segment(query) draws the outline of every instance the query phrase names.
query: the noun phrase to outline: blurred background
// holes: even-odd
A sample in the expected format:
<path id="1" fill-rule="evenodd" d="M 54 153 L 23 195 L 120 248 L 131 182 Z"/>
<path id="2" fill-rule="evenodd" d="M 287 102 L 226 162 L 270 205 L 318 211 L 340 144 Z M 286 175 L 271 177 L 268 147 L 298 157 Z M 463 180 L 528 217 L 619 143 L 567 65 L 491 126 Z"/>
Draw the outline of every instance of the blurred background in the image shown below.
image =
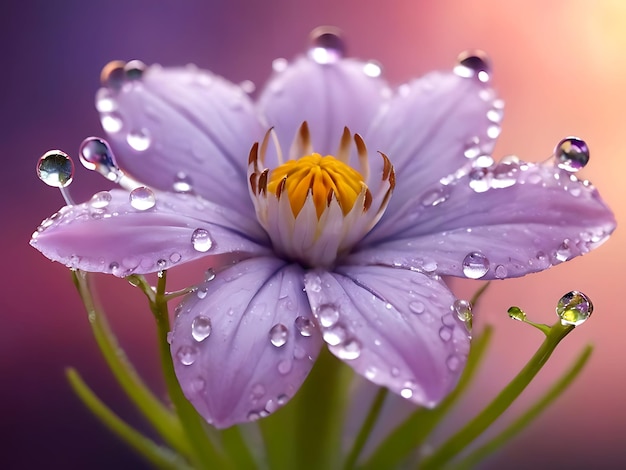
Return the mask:
<path id="1" fill-rule="evenodd" d="M 8 263 L 2 271 L 0 366 L 0 415 L 2 467 L 9 469 L 52 468 L 143 468 L 143 463 L 99 426 L 68 389 L 64 376 L 65 366 L 77 367 L 91 386 L 123 416 L 141 428 L 143 424 L 118 391 L 99 356 L 83 310 L 66 269 L 47 260 L 27 244 L 38 223 L 63 205 L 59 193 L 37 181 L 34 169 L 38 156 L 55 147 L 75 156 L 83 137 L 102 134 L 93 102 L 102 66 L 114 59 L 135 59 L 167 65 L 197 64 L 237 82 L 250 79 L 260 86 L 269 75 L 273 58 L 290 58 L 306 50 L 308 33 L 318 25 L 332 24 L 345 30 L 350 56 L 381 61 L 386 78 L 395 85 L 433 69 L 450 69 L 458 53 L 471 47 L 486 50 L 494 63 L 494 84 L 507 105 L 502 134 L 494 156 L 513 154 L 534 162 L 547 158 L 560 138 L 574 134 L 587 140 L 592 158 L 583 176 L 592 180 L 623 222 L 626 212 L 622 175 L 626 173 L 624 111 L 626 104 L 626 3 L 619 0 L 500 1 L 496 0 L 431 2 L 423 0 L 354 1 L 242 0 L 96 2 L 45 0 L 1 3 L 0 42 L 4 67 L 0 77 L 0 144 L 6 164 L 0 202 L 2 214 L 2 257 Z M 626 237 L 620 228 L 600 250 L 540 274 L 492 284 L 476 316 L 477 329 L 488 323 L 496 326 L 496 337 L 486 366 L 471 394 L 447 423 L 453 427 L 476 411 L 519 370 L 541 341 L 540 333 L 507 317 L 507 307 L 518 304 L 537 322 L 553 323 L 555 304 L 562 294 L 573 289 L 584 291 L 595 303 L 594 317 L 570 335 L 523 397 L 523 405 L 539 395 L 568 365 L 587 342 L 596 347 L 589 366 L 561 399 L 510 445 L 484 464 L 481 468 L 617 468 L 626 466 L 626 367 L 624 363 L 626 320 L 619 303 L 623 292 Z M 127 352 L 151 385 L 161 391 L 152 319 L 140 294 L 123 281 L 105 279 L 100 283 L 112 321 Z M 110 186 L 102 179 L 78 167 L 71 192 L 77 201 Z M 196 272 L 174 274 L 180 285 L 199 279 Z M 459 295 L 469 296 L 479 283 L 456 285 Z"/>

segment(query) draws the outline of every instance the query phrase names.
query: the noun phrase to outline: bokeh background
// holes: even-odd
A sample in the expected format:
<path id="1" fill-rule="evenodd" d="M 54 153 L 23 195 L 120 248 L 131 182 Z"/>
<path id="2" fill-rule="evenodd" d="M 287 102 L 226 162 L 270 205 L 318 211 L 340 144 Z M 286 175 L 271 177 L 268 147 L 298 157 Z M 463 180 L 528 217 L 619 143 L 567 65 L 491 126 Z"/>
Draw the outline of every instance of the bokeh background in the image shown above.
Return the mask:
<path id="1" fill-rule="evenodd" d="M 573 134 L 588 140 L 592 158 L 583 175 L 592 180 L 623 222 L 626 218 L 623 177 L 626 172 L 624 114 L 626 107 L 626 3 L 619 0 L 455 1 L 287 0 L 123 1 L 42 1 L 2 2 L 0 37 L 3 66 L 0 76 L 0 145 L 3 164 L 0 204 L 2 216 L 2 275 L 0 354 L 0 444 L 2 468 L 144 468 L 143 463 L 107 434 L 73 397 L 64 379 L 65 366 L 77 366 L 88 382 L 121 414 L 140 428 L 143 424 L 115 387 L 96 350 L 87 321 L 66 269 L 46 260 L 26 243 L 37 224 L 63 204 L 59 194 L 35 179 L 35 160 L 50 148 L 60 148 L 75 156 L 83 137 L 102 134 L 93 104 L 102 66 L 112 59 L 134 59 L 167 65 L 197 64 L 237 82 L 248 79 L 260 84 L 270 75 L 272 58 L 294 56 L 306 50 L 308 32 L 317 25 L 332 24 L 345 30 L 351 56 L 382 61 L 388 81 L 397 84 L 430 70 L 451 68 L 459 51 L 478 47 L 488 52 L 494 63 L 494 83 L 508 107 L 496 156 L 513 153 L 532 162 L 547 159 L 559 138 Z M 483 468 L 626 468 L 626 367 L 624 363 L 626 318 L 622 310 L 626 237 L 620 228 L 605 245 L 593 253 L 540 274 L 493 284 L 478 312 L 477 325 L 495 324 L 497 333 L 486 368 L 470 395 L 447 424 L 453 426 L 480 408 L 520 368 L 542 339 L 539 333 L 506 317 L 507 307 L 519 304 L 536 321 L 553 323 L 555 303 L 562 294 L 576 288 L 591 296 L 596 308 L 593 318 L 570 335 L 523 398 L 526 403 L 538 396 L 588 342 L 597 347 L 591 363 L 572 388 L 513 443 L 484 464 Z M 105 280 L 100 284 L 115 327 L 131 358 L 154 388 L 160 387 L 152 322 L 141 296 L 123 281 Z M 79 167 L 71 191 L 78 201 L 108 185 L 100 178 Z M 456 285 L 461 295 L 469 295 L 478 283 Z M 189 273 L 180 273 L 176 282 L 186 283 Z"/>

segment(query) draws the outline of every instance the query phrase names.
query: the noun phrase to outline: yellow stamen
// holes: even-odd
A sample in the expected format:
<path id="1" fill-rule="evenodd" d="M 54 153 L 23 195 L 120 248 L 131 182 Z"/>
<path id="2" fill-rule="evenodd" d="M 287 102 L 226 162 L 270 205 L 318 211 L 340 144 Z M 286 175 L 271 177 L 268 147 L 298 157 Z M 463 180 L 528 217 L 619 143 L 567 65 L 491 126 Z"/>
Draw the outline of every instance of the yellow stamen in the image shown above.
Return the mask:
<path id="1" fill-rule="evenodd" d="M 295 160 L 290 160 L 271 171 L 267 185 L 267 191 L 279 197 L 287 191 L 292 212 L 295 218 L 302 209 L 309 193 L 311 192 L 318 219 L 319 219 L 334 195 L 338 202 L 345 216 L 351 211 L 357 198 L 365 186 L 363 176 L 357 171 L 345 163 L 332 156 L 328 155 L 323 157 L 319 154 L 314 153 Z"/>

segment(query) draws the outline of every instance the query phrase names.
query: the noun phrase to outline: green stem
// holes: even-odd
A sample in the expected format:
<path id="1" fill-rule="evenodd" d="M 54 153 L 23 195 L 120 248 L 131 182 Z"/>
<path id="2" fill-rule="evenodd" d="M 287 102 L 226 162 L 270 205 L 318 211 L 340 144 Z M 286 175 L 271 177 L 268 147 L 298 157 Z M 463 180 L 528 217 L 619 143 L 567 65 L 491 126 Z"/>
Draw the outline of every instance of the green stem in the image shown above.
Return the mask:
<path id="1" fill-rule="evenodd" d="M 593 350 L 592 346 L 588 345 L 582 352 L 567 372 L 561 376 L 559 380 L 553 385 L 543 397 L 505 429 L 497 434 L 497 436 L 468 455 L 461 461 L 454 464 L 454 469 L 469 469 L 474 468 L 489 455 L 501 448 L 510 440 L 523 430 L 553 402 L 562 395 L 562 394 L 579 374 L 588 361 Z"/>
<path id="2" fill-rule="evenodd" d="M 492 327 L 487 326 L 482 333 L 473 340 L 471 350 L 464 370 L 455 389 L 434 409 L 421 408 L 412 413 L 403 423 L 391 432 L 375 450 L 368 460 L 359 468 L 373 470 L 396 467 L 410 455 L 418 449 L 431 432 L 460 398 L 471 383 L 476 373 L 489 344 L 493 333 Z"/>
<path id="3" fill-rule="evenodd" d="M 205 427 L 205 423 L 184 395 L 176 377 L 167 336 L 170 330 L 169 315 L 165 291 L 166 277 L 166 272 L 162 271 L 159 275 L 154 300 L 150 302 L 150 307 L 154 315 L 157 324 L 158 340 L 162 368 L 169 396 L 174 406 L 180 420 L 183 425 L 183 429 L 190 444 L 194 451 L 193 461 L 197 469 L 208 469 L 217 467 L 221 469 L 230 467 L 230 462 L 226 461 L 217 451 L 214 445 L 208 437 Z"/>
<path id="4" fill-rule="evenodd" d="M 347 470 L 353 469 L 364 447 L 379 416 L 388 393 L 386 388 L 380 387 L 375 397 L 369 411 L 353 444 L 353 445 L 344 465 L 344 469 Z"/>
<path id="5" fill-rule="evenodd" d="M 422 460 L 419 468 L 423 470 L 440 469 L 457 455 L 486 430 L 512 403 L 523 391 L 545 364 L 558 344 L 574 327 L 569 325 L 565 326 L 558 321 L 550 330 L 544 341 L 535 354 L 520 372 L 496 397 L 489 405 L 464 427 L 449 439 L 430 455 Z"/>
<path id="6" fill-rule="evenodd" d="M 182 458 L 168 449 L 161 447 L 135 430 L 122 420 L 96 396 L 93 392 L 85 383 L 75 369 L 69 368 L 66 372 L 66 376 L 72 388 L 83 403 L 109 430 L 158 469 L 167 470 L 185 470 L 190 469 Z"/>
<path id="7" fill-rule="evenodd" d="M 232 427 L 225 429 L 221 432 L 222 444 L 226 453 L 232 460 L 234 468 L 241 470 L 248 470 L 257 469 L 259 466 L 255 460 L 255 458 L 251 452 L 248 444 L 242 436 L 242 430 L 241 426 L 232 426 Z"/>
<path id="8" fill-rule="evenodd" d="M 86 272 L 74 271 L 72 274 L 75 286 L 87 311 L 90 325 L 98 346 L 109 368 L 124 391 L 131 401 L 165 441 L 169 445 L 178 452 L 187 456 L 191 456 L 191 448 L 185 438 L 181 424 L 175 415 L 158 400 L 141 379 L 118 343 L 103 312 L 97 308 L 90 290 L 89 276 Z"/>

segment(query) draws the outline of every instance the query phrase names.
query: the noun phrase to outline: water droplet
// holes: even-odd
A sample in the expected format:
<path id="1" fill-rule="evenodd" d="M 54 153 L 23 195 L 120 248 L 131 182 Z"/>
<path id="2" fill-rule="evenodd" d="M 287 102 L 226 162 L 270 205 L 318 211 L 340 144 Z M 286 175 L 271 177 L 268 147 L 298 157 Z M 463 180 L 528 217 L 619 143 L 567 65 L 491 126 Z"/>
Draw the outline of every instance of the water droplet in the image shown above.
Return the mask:
<path id="1" fill-rule="evenodd" d="M 555 257 L 558 261 L 563 262 L 568 260 L 572 255 L 570 244 L 570 240 L 565 239 L 558 248 L 555 253 Z"/>
<path id="2" fill-rule="evenodd" d="M 286 359 L 280 361 L 277 366 L 278 372 L 283 375 L 287 374 L 291 371 L 292 367 L 292 363 L 290 360 Z"/>
<path id="3" fill-rule="evenodd" d="M 425 306 L 423 302 L 419 301 L 411 301 L 408 306 L 410 311 L 416 314 L 422 314 L 425 310 Z"/>
<path id="4" fill-rule="evenodd" d="M 169 258 L 170 262 L 174 263 L 178 263 L 182 258 L 182 256 L 181 254 L 177 252 L 172 252 L 174 253 L 171 253 Z"/>
<path id="5" fill-rule="evenodd" d="M 277 397 L 277 403 L 279 406 L 283 406 L 288 402 L 289 398 L 287 395 L 283 394 L 282 394 Z"/>
<path id="6" fill-rule="evenodd" d="M 449 195 L 447 191 L 442 188 L 435 188 L 424 193 L 421 198 L 421 204 L 426 207 L 431 206 L 436 206 L 444 202 L 448 199 Z"/>
<path id="7" fill-rule="evenodd" d="M 474 252 L 467 254 L 462 263 L 463 274 L 468 278 L 473 279 L 477 279 L 481 278 L 488 272 L 489 268 L 489 262 L 486 256 L 481 253 L 477 252 Z"/>
<path id="8" fill-rule="evenodd" d="M 585 167 L 589 160 L 589 150 L 587 144 L 582 140 L 575 137 L 567 137 L 558 143 L 554 151 L 555 160 L 558 167 L 567 171 L 576 172 Z"/>
<path id="9" fill-rule="evenodd" d="M 460 358 L 456 355 L 454 354 L 447 357 L 446 364 L 449 370 L 453 372 L 459 369 L 461 362 Z"/>
<path id="10" fill-rule="evenodd" d="M 346 329 L 340 325 L 336 325 L 323 331 L 323 338 L 325 342 L 331 346 L 337 346 L 346 340 L 347 336 Z"/>
<path id="11" fill-rule="evenodd" d="M 577 291 L 571 291 L 563 296 L 559 301 L 556 308 L 556 312 L 560 319 L 563 325 L 569 325 L 578 326 L 587 320 L 591 315 L 593 311 L 593 305 L 590 299 L 584 293 Z"/>
<path id="12" fill-rule="evenodd" d="M 205 380 L 201 377 L 196 377 L 191 381 L 190 388 L 193 393 L 197 393 L 203 391 L 206 385 L 206 384 Z"/>
<path id="13" fill-rule="evenodd" d="M 147 68 L 146 64 L 139 60 L 135 59 L 130 61 L 126 64 L 125 63 L 124 69 L 125 75 L 128 80 L 137 80 L 141 79 L 144 73 Z"/>
<path id="14" fill-rule="evenodd" d="M 368 76 L 373 78 L 378 77 L 382 74 L 382 68 L 380 64 L 374 61 L 369 61 L 364 64 L 363 68 L 363 72 Z"/>
<path id="15" fill-rule="evenodd" d="M 320 323 L 323 327 L 330 327 L 336 324 L 339 319 L 339 310 L 335 305 L 331 304 L 322 304 L 318 309 L 318 315 Z"/>
<path id="16" fill-rule="evenodd" d="M 285 70 L 288 66 L 288 61 L 284 58 L 277 58 L 272 61 L 272 68 L 274 72 L 281 72 Z"/>
<path id="17" fill-rule="evenodd" d="M 361 345 L 359 341 L 353 338 L 343 342 L 335 349 L 333 351 L 339 359 L 346 360 L 352 360 L 356 359 L 360 356 L 361 350 Z"/>
<path id="18" fill-rule="evenodd" d="M 471 189 L 478 193 L 485 192 L 490 189 L 491 184 L 491 174 L 489 170 L 485 168 L 473 168 L 469 173 L 469 185 Z"/>
<path id="19" fill-rule="evenodd" d="M 266 389 L 265 388 L 262 384 L 258 383 L 253 386 L 251 392 L 251 398 L 254 400 L 259 400 L 266 393 Z"/>
<path id="20" fill-rule="evenodd" d="M 151 189 L 142 186 L 132 190 L 129 196 L 130 203 L 132 207 L 138 210 L 143 211 L 153 208 L 156 204 L 156 197 Z"/>
<path id="21" fill-rule="evenodd" d="M 510 318 L 520 321 L 526 321 L 526 316 L 525 312 L 518 307 L 514 306 L 513 306 L 508 309 L 508 314 Z"/>
<path id="22" fill-rule="evenodd" d="M 413 395 L 413 389 L 408 387 L 404 387 L 406 388 L 401 389 L 400 394 L 403 398 L 408 399 L 410 399 Z"/>
<path id="23" fill-rule="evenodd" d="M 277 347 L 281 347 L 286 344 L 288 337 L 288 330 L 286 326 L 280 323 L 273 326 L 269 331 L 269 336 L 271 344 Z"/>
<path id="24" fill-rule="evenodd" d="M 247 419 L 252 422 L 257 421 L 260 417 L 259 413 L 255 411 L 248 412 Z"/>
<path id="25" fill-rule="evenodd" d="M 123 122 L 121 116 L 114 112 L 109 113 L 105 113 L 101 114 L 101 124 L 104 130 L 109 133 L 116 133 L 120 131 L 123 126 Z"/>
<path id="26" fill-rule="evenodd" d="M 108 206 L 112 199 L 111 194 L 107 191 L 102 191 L 93 195 L 90 201 L 90 207 L 97 209 L 102 209 Z"/>
<path id="27" fill-rule="evenodd" d="M 452 338 L 452 331 L 453 331 L 450 327 L 446 326 L 442 326 L 439 331 L 439 335 L 442 341 L 447 342 L 451 340 Z"/>
<path id="28" fill-rule="evenodd" d="M 464 322 L 472 321 L 472 307 L 470 302 L 466 300 L 460 299 L 454 302 L 453 307 L 459 319 Z"/>
<path id="29" fill-rule="evenodd" d="M 191 326 L 193 338 L 197 341 L 200 342 L 204 340 L 210 336 L 212 329 L 211 318 L 201 315 L 196 317 L 193 321 Z"/>
<path id="30" fill-rule="evenodd" d="M 196 294 L 199 299 L 205 299 L 208 293 L 208 289 L 206 287 L 202 287 L 197 289 Z"/>
<path id="31" fill-rule="evenodd" d="M 120 89 L 125 80 L 125 73 L 124 69 L 125 65 L 126 65 L 124 61 L 119 60 L 115 60 L 106 64 L 102 69 L 100 77 L 102 85 L 109 88 L 116 90 Z"/>
<path id="32" fill-rule="evenodd" d="M 95 170 L 111 181 L 118 182 L 123 175 L 117 164 L 113 153 L 108 143 L 103 139 L 95 137 L 89 137 L 82 142 L 79 151 L 79 158 L 84 167 L 90 170 Z"/>
<path id="33" fill-rule="evenodd" d="M 112 95 L 112 91 L 107 88 L 101 88 L 96 92 L 95 105 L 97 110 L 102 113 L 109 113 L 117 109 L 117 103 Z"/>
<path id="34" fill-rule="evenodd" d="M 64 188 L 70 185 L 73 179 L 74 165 L 70 157 L 60 150 L 52 150 L 47 152 L 39 158 L 36 169 L 38 178 L 48 185 L 53 187 Z"/>
<path id="35" fill-rule="evenodd" d="M 457 59 L 457 64 L 454 68 L 454 72 L 461 77 L 468 78 L 476 77 L 481 82 L 485 83 L 489 81 L 490 77 L 490 68 L 487 56 L 483 51 L 477 50 L 470 50 L 460 54 Z"/>
<path id="36" fill-rule="evenodd" d="M 315 325 L 310 319 L 303 316 L 298 316 L 294 322 L 295 326 L 302 336 L 307 337 L 311 336 L 315 328 Z"/>
<path id="37" fill-rule="evenodd" d="M 494 272 L 496 278 L 501 279 L 507 278 L 506 277 L 508 272 L 506 267 L 503 265 L 497 265 Z"/>
<path id="38" fill-rule="evenodd" d="M 182 172 L 177 172 L 173 185 L 174 192 L 182 193 L 186 193 L 191 191 L 192 187 L 192 181 L 190 177 L 186 173 Z"/>
<path id="39" fill-rule="evenodd" d="M 345 44 L 339 29 L 331 27 L 324 26 L 316 28 L 312 31 L 310 36 L 311 42 L 311 46 L 308 52 L 310 58 L 320 64 L 330 64 L 335 63 L 342 59 L 345 53 Z"/>
<path id="40" fill-rule="evenodd" d="M 186 366 L 192 365 L 195 361 L 197 354 L 197 348 L 190 346 L 181 346 L 177 351 L 176 356 L 180 363 Z"/>
<path id="41" fill-rule="evenodd" d="M 150 147 L 151 143 L 151 139 L 150 134 L 148 130 L 144 128 L 131 132 L 126 136 L 126 140 L 129 146 L 134 150 L 138 152 L 142 152 L 146 150 Z"/>
<path id="42" fill-rule="evenodd" d="M 167 261 L 164 259 L 158 259 L 156 263 L 158 269 L 159 268 L 161 270 L 165 269 L 167 265 Z"/>
<path id="43" fill-rule="evenodd" d="M 195 229 L 191 236 L 191 242 L 195 250 L 199 252 L 206 252 L 210 250 L 213 246 L 213 242 L 208 231 L 204 229 L 199 228 Z"/>
<path id="44" fill-rule="evenodd" d="M 464 152 L 464 156 L 469 159 L 475 158 L 481 154 L 481 150 L 479 144 L 480 144 L 480 140 L 476 135 L 466 144 Z"/>
<path id="45" fill-rule="evenodd" d="M 211 268 L 210 268 L 205 271 L 205 275 L 204 277 L 205 281 L 212 281 L 214 278 L 215 280 L 216 275 L 215 271 Z"/>

